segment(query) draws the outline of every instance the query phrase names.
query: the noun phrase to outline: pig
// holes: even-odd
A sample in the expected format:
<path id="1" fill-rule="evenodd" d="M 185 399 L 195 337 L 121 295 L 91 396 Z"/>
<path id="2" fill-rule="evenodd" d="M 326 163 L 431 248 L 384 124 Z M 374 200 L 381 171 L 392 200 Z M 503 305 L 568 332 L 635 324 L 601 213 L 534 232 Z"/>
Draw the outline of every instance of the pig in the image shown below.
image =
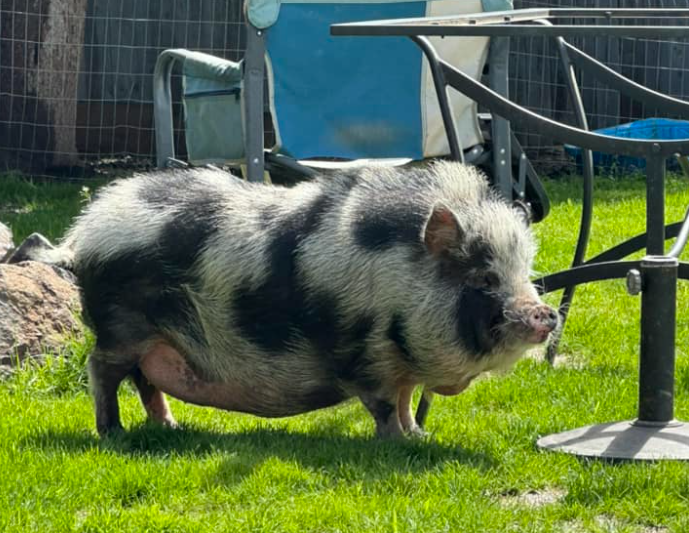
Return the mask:
<path id="1" fill-rule="evenodd" d="M 117 400 L 118 385 L 130 377 L 150 418 L 168 426 L 177 425 L 163 393 L 187 402 L 266 417 L 285 417 L 324 408 L 357 396 L 373 417 L 379 437 L 423 434 L 411 411 L 412 391 L 422 385 L 428 393 L 456 394 L 483 372 L 509 367 L 531 346 L 544 342 L 557 325 L 558 313 L 541 301 L 530 279 L 536 244 L 523 211 L 503 201 L 477 169 L 457 163 L 441 162 L 402 170 L 376 166 L 317 178 L 290 188 L 245 182 L 216 169 L 163 170 L 120 180 L 104 188 L 78 218 L 56 249 L 43 248 L 44 259 L 73 271 L 82 294 L 85 319 L 97 338 L 88 366 L 99 435 L 122 431 Z"/>

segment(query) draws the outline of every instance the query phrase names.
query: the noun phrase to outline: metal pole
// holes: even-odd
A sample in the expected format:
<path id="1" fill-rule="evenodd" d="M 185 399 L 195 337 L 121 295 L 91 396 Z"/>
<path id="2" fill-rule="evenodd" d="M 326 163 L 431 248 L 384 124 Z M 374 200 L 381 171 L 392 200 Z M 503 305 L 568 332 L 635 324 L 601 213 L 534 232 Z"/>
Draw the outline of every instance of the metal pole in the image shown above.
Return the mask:
<path id="1" fill-rule="evenodd" d="M 415 415 L 415 420 L 420 429 L 424 428 L 428 413 L 432 403 L 434 395 L 434 393 L 429 390 L 424 390 Z"/>
<path id="2" fill-rule="evenodd" d="M 510 129 L 510 121 L 493 113 L 492 122 L 492 131 L 494 179 L 504 197 L 511 201 L 513 185 L 512 166 L 512 153 Z M 509 37 L 497 37 L 491 39 L 489 54 L 489 85 L 497 94 L 509 99 L 509 81 L 508 77 L 510 41 Z"/>
<path id="3" fill-rule="evenodd" d="M 664 256 L 665 229 L 664 224 L 665 178 L 665 157 L 658 155 L 660 148 L 657 144 L 652 147 L 653 154 L 647 158 L 647 256 L 641 263 L 642 292 L 639 394 L 639 423 L 664 423 L 673 419 L 676 306 L 676 288 L 678 273 L 678 260 L 674 257 Z"/>
<path id="4" fill-rule="evenodd" d="M 169 159 L 175 157 L 173 128 L 172 101 L 170 83 L 171 73 L 175 60 L 180 59 L 174 51 L 168 50 L 161 53 L 158 58 L 155 66 L 153 80 L 153 95 L 154 121 L 156 145 L 156 162 L 157 168 L 166 168 Z"/>
<path id="5" fill-rule="evenodd" d="M 264 154 L 264 99 L 263 94 L 265 39 L 263 30 L 258 29 L 247 23 L 247 47 L 244 59 L 245 71 L 245 91 L 244 95 L 245 115 L 245 148 L 247 164 L 247 177 L 249 181 L 262 182 L 264 178 L 265 159 Z"/>
<path id="6" fill-rule="evenodd" d="M 637 425 L 662 424 L 673 421 L 676 313 L 676 290 L 678 271 L 678 259 L 669 257 L 650 256 L 643 259 L 641 264 L 642 284 L 641 331 L 639 377 L 639 400 Z"/>
<path id="7" fill-rule="evenodd" d="M 640 352 L 637 420 L 593 425 L 543 437 L 537 442 L 540 447 L 590 457 L 602 457 L 612 459 L 642 459 L 646 460 L 675 459 L 689 460 L 689 424 L 674 420 L 674 388 L 677 284 L 679 265 L 677 257 L 686 241 L 683 237 L 668 255 L 664 255 L 664 193 L 665 159 L 661 154 L 661 146 L 655 143 L 651 148 L 651 154 L 646 156 L 647 166 L 647 226 L 646 243 L 648 254 L 639 264 L 639 270 L 633 269 L 627 273 L 627 287 L 630 294 L 642 293 L 640 335 Z"/>
<path id="8" fill-rule="evenodd" d="M 657 143 L 652 146 L 653 155 L 647 156 L 647 199 L 646 216 L 647 238 L 647 256 L 655 255 L 660 256 L 664 255 L 665 229 L 664 217 L 665 189 L 665 157 L 659 154 L 661 147 Z"/>
<path id="9" fill-rule="evenodd" d="M 572 268 L 581 265 L 584 261 L 589 240 L 592 220 L 593 196 L 593 154 L 591 149 L 582 149 L 582 163 L 584 172 L 582 210 L 579 234 L 572 263 Z M 564 72 L 568 83 L 568 87 L 578 126 L 585 131 L 589 130 L 588 123 L 577 81 L 575 72 L 563 38 L 559 37 L 556 39 Z M 572 285 L 565 288 L 558 308 L 561 319 L 559 332 L 548 345 L 545 358 L 552 364 L 556 356 L 560 338 L 565 325 L 569 308 L 573 299 L 576 287 Z M 546 25 L 551 25 L 550 21 L 537 21 Z"/>

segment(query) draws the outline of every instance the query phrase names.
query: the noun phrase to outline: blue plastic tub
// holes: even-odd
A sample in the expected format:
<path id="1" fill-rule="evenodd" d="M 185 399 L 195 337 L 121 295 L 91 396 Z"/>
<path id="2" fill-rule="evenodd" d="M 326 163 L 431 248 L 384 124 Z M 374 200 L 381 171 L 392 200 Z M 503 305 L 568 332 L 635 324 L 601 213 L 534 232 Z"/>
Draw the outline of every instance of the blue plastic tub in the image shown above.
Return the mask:
<path id="1" fill-rule="evenodd" d="M 689 139 L 689 121 L 654 118 L 650 118 L 603 129 L 595 130 L 596 133 L 622 138 L 671 140 L 676 139 Z M 594 152 L 593 155 L 594 167 L 614 168 L 625 171 L 632 171 L 645 168 L 645 160 L 641 158 Z M 566 144 L 565 149 L 570 155 L 574 157 L 579 167 L 581 166 L 581 148 Z"/>

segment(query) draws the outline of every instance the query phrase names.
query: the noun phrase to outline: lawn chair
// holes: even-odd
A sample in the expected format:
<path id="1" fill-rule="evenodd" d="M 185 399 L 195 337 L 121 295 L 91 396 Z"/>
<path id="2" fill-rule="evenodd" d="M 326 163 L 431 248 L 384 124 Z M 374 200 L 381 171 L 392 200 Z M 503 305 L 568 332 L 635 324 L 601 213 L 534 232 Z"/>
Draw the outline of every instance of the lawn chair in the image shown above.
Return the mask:
<path id="1" fill-rule="evenodd" d="M 157 164 L 162 168 L 176 161 L 173 138 L 171 75 L 174 64 L 182 66 L 187 156 L 190 163 L 244 166 L 248 180 L 261 181 L 266 170 L 277 180 L 292 181 L 315 175 L 315 168 L 370 163 L 391 164 L 442 156 L 488 167 L 495 186 L 509 199 L 519 199 L 530 205 L 534 222 L 546 217 L 549 209 L 548 197 L 505 120 L 487 121 L 488 136 L 483 133 L 475 103 L 456 91 L 434 90 L 439 81 L 423 59 L 422 52 L 407 39 L 332 38 L 328 32 L 332 23 L 390 18 L 458 14 L 511 8 L 511 0 L 445 0 L 360 2 L 341 0 L 335 1 L 245 0 L 247 47 L 243 60 L 234 62 L 182 48 L 161 52 L 154 74 L 154 94 Z M 432 40 L 444 59 L 476 80 L 481 77 L 488 58 L 491 85 L 501 94 L 507 93 L 507 49 L 501 41 L 491 44 L 487 37 L 472 37 L 456 41 Z M 271 129 L 275 134 L 275 146 L 264 148 L 264 111 L 266 102 L 270 110 Z"/>

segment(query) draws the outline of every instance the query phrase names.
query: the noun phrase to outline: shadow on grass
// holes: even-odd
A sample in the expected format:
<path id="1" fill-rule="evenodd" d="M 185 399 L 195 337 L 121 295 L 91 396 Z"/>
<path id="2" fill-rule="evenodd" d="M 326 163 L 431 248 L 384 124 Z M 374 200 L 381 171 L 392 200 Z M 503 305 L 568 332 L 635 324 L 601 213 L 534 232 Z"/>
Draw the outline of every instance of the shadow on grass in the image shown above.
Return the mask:
<path id="1" fill-rule="evenodd" d="M 432 437 L 422 440 L 383 440 L 373 437 L 359 437 L 337 434 L 326 425 L 319 431 L 306 433 L 292 432 L 284 429 L 260 427 L 236 433 L 223 433 L 190 425 L 174 430 L 147 423 L 121 434 L 102 440 L 89 431 L 48 431 L 23 438 L 20 445 L 33 448 L 80 453 L 95 449 L 126 455 L 136 458 L 160 458 L 173 456 L 200 458 L 218 454 L 226 457 L 219 468 L 216 481 L 220 483 L 233 483 L 251 473 L 256 467 L 273 458 L 286 462 L 291 462 L 338 477 L 342 475 L 366 478 L 386 477 L 395 472 L 413 473 L 427 471 L 447 463 L 458 463 L 484 471 L 493 467 L 497 463 L 491 455 L 451 445 L 434 442 Z"/>

